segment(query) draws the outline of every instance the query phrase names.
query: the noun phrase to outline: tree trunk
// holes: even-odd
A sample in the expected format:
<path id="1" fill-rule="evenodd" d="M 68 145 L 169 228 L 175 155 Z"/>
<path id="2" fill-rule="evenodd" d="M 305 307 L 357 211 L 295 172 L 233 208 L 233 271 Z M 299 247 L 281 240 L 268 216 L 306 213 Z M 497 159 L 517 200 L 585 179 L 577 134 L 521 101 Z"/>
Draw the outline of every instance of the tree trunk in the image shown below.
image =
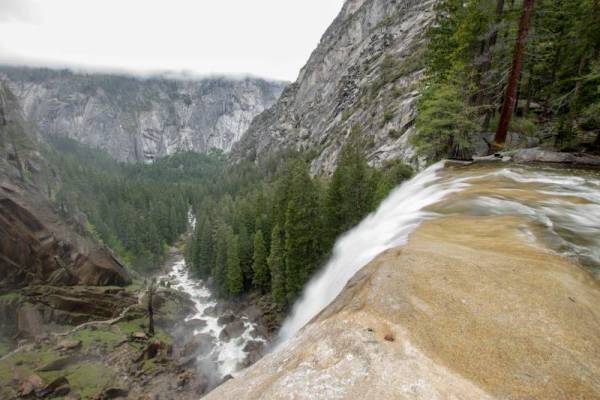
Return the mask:
<path id="1" fill-rule="evenodd" d="M 150 337 L 154 336 L 155 332 L 154 326 L 153 309 L 153 300 L 155 280 L 153 279 L 150 285 L 148 292 L 148 316 L 149 320 L 148 329 L 149 335 Z"/>
<path id="2" fill-rule="evenodd" d="M 530 67 L 528 73 L 527 72 L 526 101 L 525 106 L 523 112 L 524 116 L 528 116 L 529 115 L 534 91 L 533 86 L 533 74 L 532 67 Z"/>
<path id="3" fill-rule="evenodd" d="M 508 82 L 501 114 L 500 119 L 492 147 L 493 151 L 502 148 L 506 140 L 507 135 L 515 104 L 517 91 L 521 70 L 523 63 L 524 53 L 532 12 L 533 12 L 534 0 L 524 0 L 522 13 L 519 25 L 519 29 L 513 57 L 513 62 Z"/>
<path id="4" fill-rule="evenodd" d="M 497 0 L 496 5 L 496 16 L 495 25 L 488 40 L 484 61 L 481 67 L 481 76 L 479 92 L 479 98 L 476 105 L 481 106 L 486 100 L 492 104 L 493 101 L 488 89 L 489 79 L 487 76 L 492 67 L 492 52 L 497 42 L 498 34 L 498 29 L 503 17 L 504 11 L 504 0 Z M 486 109 L 484 120 L 482 127 L 483 131 L 487 131 L 492 117 L 495 112 L 496 105 L 494 104 Z"/>

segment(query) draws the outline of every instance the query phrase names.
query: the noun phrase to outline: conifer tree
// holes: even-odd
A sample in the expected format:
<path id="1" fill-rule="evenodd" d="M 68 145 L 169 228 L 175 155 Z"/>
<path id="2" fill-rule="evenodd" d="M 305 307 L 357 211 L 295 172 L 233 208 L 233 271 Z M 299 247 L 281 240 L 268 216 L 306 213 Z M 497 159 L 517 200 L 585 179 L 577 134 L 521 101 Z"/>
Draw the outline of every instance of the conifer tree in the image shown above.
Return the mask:
<path id="1" fill-rule="evenodd" d="M 270 282 L 269 269 L 267 265 L 267 256 L 262 231 L 258 230 L 255 234 L 254 239 L 254 246 L 253 263 L 252 267 L 253 271 L 253 286 L 258 289 L 263 293 L 267 293 L 270 288 Z"/>
<path id="2" fill-rule="evenodd" d="M 213 235 L 213 241 L 215 245 L 215 249 L 213 257 L 213 262 L 211 268 L 211 275 L 213 278 L 217 287 L 223 291 L 227 290 L 226 274 L 225 274 L 227 258 L 227 239 L 229 235 L 233 235 L 230 228 L 225 225 L 223 221 L 217 221 L 217 223 Z"/>
<path id="3" fill-rule="evenodd" d="M 253 241 L 249 234 L 245 223 L 241 223 L 240 226 L 238 235 L 239 251 L 240 262 L 243 276 L 244 287 L 248 288 L 251 286 L 253 275 L 252 267 L 253 259 Z"/>
<path id="4" fill-rule="evenodd" d="M 296 161 L 292 167 L 291 184 L 289 188 L 289 200 L 286 213 L 285 228 L 285 264 L 286 288 L 288 301 L 292 303 L 300 293 L 304 284 L 316 268 L 320 259 L 322 250 L 321 245 L 322 225 L 319 204 L 318 188 L 310 178 L 307 165 L 302 161 Z"/>
<path id="5" fill-rule="evenodd" d="M 497 130 L 492 148 L 492 150 L 500 148 L 504 145 L 515 106 L 518 87 L 518 83 L 522 68 L 525 49 L 525 45 L 529 31 L 530 22 L 533 11 L 534 0 L 524 0 L 522 13 L 513 56 L 512 66 L 508 80 L 504 101 Z"/>
<path id="6" fill-rule="evenodd" d="M 282 233 L 279 225 L 275 225 L 272 231 L 271 238 L 271 250 L 268 258 L 268 262 L 271 278 L 271 294 L 274 302 L 281 307 L 283 307 L 287 304 L 287 300 L 285 282 L 284 246 L 282 238 Z"/>
<path id="7" fill-rule="evenodd" d="M 228 232 L 227 239 L 227 289 L 229 294 L 235 296 L 241 294 L 243 287 L 243 278 L 239 255 L 238 237 L 231 232 Z"/>
<path id="8" fill-rule="evenodd" d="M 196 261 L 197 263 L 196 269 L 201 275 L 205 277 L 209 275 L 213 256 L 213 229 L 210 218 L 206 217 L 200 226 L 201 230 L 198 234 L 199 239 L 197 243 L 198 248 Z"/>
<path id="9" fill-rule="evenodd" d="M 325 215 L 327 231 L 326 243 L 330 248 L 338 235 L 346 231 L 359 222 L 373 208 L 373 194 L 370 181 L 371 175 L 366 159 L 360 149 L 360 139 L 362 135 L 359 127 L 354 126 L 352 136 L 348 143 L 343 146 L 333 175 L 325 197 Z"/>

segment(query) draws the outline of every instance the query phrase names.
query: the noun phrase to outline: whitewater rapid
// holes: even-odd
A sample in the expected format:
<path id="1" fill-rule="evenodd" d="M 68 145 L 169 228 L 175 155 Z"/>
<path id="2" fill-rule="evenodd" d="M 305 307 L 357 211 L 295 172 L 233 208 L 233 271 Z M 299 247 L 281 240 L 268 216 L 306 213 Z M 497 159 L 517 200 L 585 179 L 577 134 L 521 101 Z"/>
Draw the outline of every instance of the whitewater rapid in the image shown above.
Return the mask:
<path id="1" fill-rule="evenodd" d="M 284 342 L 293 336 L 337 297 L 351 278 L 365 265 L 386 250 L 406 243 L 410 235 L 423 221 L 443 215 L 469 215 L 473 216 L 506 215 L 522 216 L 532 221 L 539 232 L 527 232 L 535 241 L 537 235 L 542 236 L 549 247 L 558 253 L 575 258 L 582 264 L 592 267 L 592 272 L 599 277 L 600 255 L 600 171 L 583 172 L 559 167 L 512 165 L 488 165 L 481 167 L 452 166 L 446 169 L 443 161 L 428 168 L 392 192 L 376 211 L 367 217 L 357 226 L 339 238 L 335 245 L 332 256 L 320 273 L 309 282 L 280 331 L 275 349 L 281 349 Z"/>
<path id="2" fill-rule="evenodd" d="M 204 282 L 191 276 L 184 259 L 173 262 L 168 273 L 158 280 L 169 282 L 172 288 L 189 294 L 194 304 L 195 312 L 185 318 L 185 322 L 192 320 L 200 320 L 205 321 L 206 325 L 193 331 L 194 336 L 208 333 L 213 339 L 215 344 L 211 352 L 198 358 L 198 362 L 208 361 L 216 363 L 220 377 L 224 377 L 228 375 L 233 375 L 240 370 L 240 366 L 249 354 L 243 350 L 247 343 L 251 341 L 260 342 L 267 342 L 256 331 L 256 325 L 249 320 L 245 315 L 235 316 L 244 322 L 244 331 L 240 336 L 225 340 L 220 340 L 220 335 L 225 326 L 218 323 L 218 316 L 208 315 L 207 310 L 218 305 L 211 291 Z"/>

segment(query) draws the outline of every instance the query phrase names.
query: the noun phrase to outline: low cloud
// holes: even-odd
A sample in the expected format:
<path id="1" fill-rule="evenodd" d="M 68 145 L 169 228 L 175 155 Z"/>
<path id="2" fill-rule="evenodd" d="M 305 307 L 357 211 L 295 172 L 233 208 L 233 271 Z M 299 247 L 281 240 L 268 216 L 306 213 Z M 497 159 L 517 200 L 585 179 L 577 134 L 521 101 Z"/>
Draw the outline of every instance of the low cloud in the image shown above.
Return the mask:
<path id="1" fill-rule="evenodd" d="M 0 3 L 0 22 L 17 22 L 32 23 L 34 24 L 39 22 L 39 15 L 36 13 L 34 5 L 28 0 L 2 0 Z"/>

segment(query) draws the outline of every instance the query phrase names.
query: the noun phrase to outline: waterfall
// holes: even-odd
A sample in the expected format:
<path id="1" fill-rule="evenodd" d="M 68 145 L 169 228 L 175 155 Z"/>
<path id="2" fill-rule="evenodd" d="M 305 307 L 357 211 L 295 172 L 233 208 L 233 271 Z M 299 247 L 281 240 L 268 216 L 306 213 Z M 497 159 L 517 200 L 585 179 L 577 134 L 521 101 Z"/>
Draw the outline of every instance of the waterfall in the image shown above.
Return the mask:
<path id="1" fill-rule="evenodd" d="M 366 218 L 357 226 L 339 238 L 335 244 L 332 256 L 320 274 L 313 278 L 306 287 L 301 297 L 296 303 L 290 315 L 283 325 L 278 338 L 278 343 L 282 343 L 292 336 L 335 299 L 349 281 L 360 269 L 385 250 L 406 243 L 409 236 L 423 220 L 433 217 L 433 213 L 424 211 L 425 208 L 441 200 L 450 193 L 460 190 L 469 184 L 460 179 L 445 183 L 439 173 L 445 164 L 441 161 L 425 170 L 393 191 L 377 210 Z"/>
<path id="2" fill-rule="evenodd" d="M 445 164 L 441 162 L 428 168 L 393 191 L 375 212 L 337 240 L 331 257 L 321 272 L 309 282 L 280 331 L 276 346 L 281 344 L 293 336 L 337 297 L 351 278 L 364 266 L 385 250 L 406 243 L 410 234 L 424 221 L 445 214 L 480 216 L 498 216 L 507 215 L 524 217 L 535 227 L 537 232 L 528 232 L 533 240 L 542 240 L 551 250 L 574 259 L 600 280 L 600 173 L 595 170 L 573 170 L 558 166 L 492 165 L 480 165 L 441 172 Z M 461 191 L 460 198 L 449 195 Z M 430 210 L 435 203 L 436 213 Z"/>

